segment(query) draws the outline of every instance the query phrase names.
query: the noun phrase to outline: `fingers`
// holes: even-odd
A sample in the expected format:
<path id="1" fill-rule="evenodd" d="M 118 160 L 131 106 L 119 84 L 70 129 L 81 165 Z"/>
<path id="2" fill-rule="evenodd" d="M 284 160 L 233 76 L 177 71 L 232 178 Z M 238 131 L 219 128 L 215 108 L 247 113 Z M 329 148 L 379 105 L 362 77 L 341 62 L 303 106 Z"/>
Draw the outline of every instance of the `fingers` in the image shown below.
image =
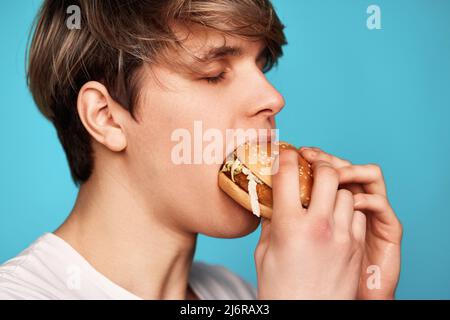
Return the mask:
<path id="1" fill-rule="evenodd" d="M 272 220 L 276 221 L 285 218 L 297 217 L 301 209 L 299 180 L 298 155 L 296 151 L 290 150 L 285 150 L 280 153 L 277 161 L 279 161 L 278 166 L 279 165 L 277 173 L 272 178 L 273 202 L 273 215 Z"/>
<path id="2" fill-rule="evenodd" d="M 352 193 L 349 191 L 344 189 L 340 189 L 337 193 L 335 209 L 334 216 L 334 222 L 336 230 L 346 233 L 351 232 L 352 228 L 353 215 L 354 207 L 354 202 Z"/>
<path id="3" fill-rule="evenodd" d="M 354 206 L 355 210 L 367 211 L 375 215 L 378 220 L 387 225 L 397 226 L 400 227 L 400 223 L 398 219 L 385 196 L 374 194 L 355 194 L 354 197 Z"/>
<path id="4" fill-rule="evenodd" d="M 329 216 L 333 213 L 339 181 L 338 173 L 328 162 L 318 161 L 313 166 L 314 182 L 311 195 L 311 201 L 308 210 L 309 213 L 319 216 Z"/>
<path id="5" fill-rule="evenodd" d="M 313 147 L 309 148 L 307 147 L 303 147 L 299 149 L 300 153 L 308 162 L 313 163 L 317 161 L 325 161 L 330 163 L 333 167 L 337 169 L 353 165 L 347 160 L 342 159 L 327 153 L 318 148 Z M 365 191 L 360 184 L 352 183 L 348 183 L 344 188 L 350 191 L 355 194 L 356 193 L 362 193 Z"/>
<path id="6" fill-rule="evenodd" d="M 358 241 L 363 243 L 365 242 L 366 228 L 366 218 L 365 214 L 360 211 L 355 211 L 353 215 L 352 226 L 352 233 L 354 238 Z"/>
<path id="7" fill-rule="evenodd" d="M 363 165 L 352 165 L 349 161 L 336 157 L 325 152 L 318 148 L 306 148 L 304 147 L 300 149 L 301 155 L 309 162 L 313 164 L 318 161 L 324 161 L 328 162 L 339 171 L 339 183 L 354 193 L 369 193 L 380 194 L 386 196 L 386 189 L 381 168 L 378 166 L 373 164 Z M 360 186 L 364 184 L 364 188 Z"/>
<path id="8" fill-rule="evenodd" d="M 360 193 L 364 193 L 365 192 L 364 189 L 361 184 L 351 183 L 347 184 L 340 184 L 340 188 L 349 190 L 350 191 L 354 194 Z"/>
<path id="9" fill-rule="evenodd" d="M 348 161 L 334 156 L 327 153 L 318 148 L 313 147 L 311 148 L 303 147 L 299 149 L 300 153 L 308 162 L 313 163 L 318 161 L 322 161 L 329 162 L 333 167 L 338 168 L 349 166 L 352 164 Z"/>
<path id="10" fill-rule="evenodd" d="M 362 212 L 358 210 L 354 211 L 354 198 L 353 194 L 349 191 L 344 189 L 338 190 L 334 216 L 335 230 L 341 234 L 352 234 L 354 239 L 361 243 L 365 242 L 366 226 L 366 216 Z"/>
<path id="11" fill-rule="evenodd" d="M 347 167 L 342 167 L 338 169 L 339 175 L 340 183 L 357 183 L 364 184 L 364 186 L 366 193 L 377 194 L 381 195 L 386 196 L 386 189 L 382 172 L 380 167 L 373 164 L 367 165 L 354 165 Z"/>

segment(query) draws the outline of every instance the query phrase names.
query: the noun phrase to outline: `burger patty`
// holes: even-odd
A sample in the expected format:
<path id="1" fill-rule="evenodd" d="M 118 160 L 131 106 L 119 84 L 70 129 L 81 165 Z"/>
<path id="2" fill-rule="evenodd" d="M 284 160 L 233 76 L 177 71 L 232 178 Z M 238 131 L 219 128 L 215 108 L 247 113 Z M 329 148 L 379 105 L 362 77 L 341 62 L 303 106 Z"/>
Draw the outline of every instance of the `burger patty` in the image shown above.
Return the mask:
<path id="1" fill-rule="evenodd" d="M 261 184 L 257 183 L 256 188 L 258 198 L 258 202 L 259 202 L 264 205 L 270 207 L 272 207 L 273 203 L 272 194 L 272 189 L 268 186 L 265 183 Z M 247 193 L 249 192 L 248 187 L 248 180 L 246 175 L 242 172 L 234 175 L 234 179 L 236 184 Z M 227 177 L 231 179 L 231 171 L 227 171 L 223 173 L 225 173 Z"/>

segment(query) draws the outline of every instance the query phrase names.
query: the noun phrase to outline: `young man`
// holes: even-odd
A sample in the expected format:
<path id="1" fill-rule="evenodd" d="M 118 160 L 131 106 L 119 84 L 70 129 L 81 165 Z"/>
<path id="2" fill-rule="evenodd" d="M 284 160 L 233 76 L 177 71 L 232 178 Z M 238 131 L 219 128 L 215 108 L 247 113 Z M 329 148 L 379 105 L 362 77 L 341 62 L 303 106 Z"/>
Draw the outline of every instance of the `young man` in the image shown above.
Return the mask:
<path id="1" fill-rule="evenodd" d="M 234 202 L 218 188 L 216 179 L 221 164 L 177 165 L 171 159 L 173 144 L 171 134 L 180 127 L 192 130 L 194 121 L 202 121 L 203 128 L 271 129 L 275 127 L 275 116 L 284 106 L 283 98 L 263 75 L 280 58 L 285 40 L 282 25 L 268 0 L 138 0 L 125 2 L 121 0 L 45 0 L 39 13 L 30 48 L 28 77 L 30 89 L 40 110 L 54 125 L 66 153 L 74 181 L 79 185 L 79 194 L 70 216 L 55 232 L 45 234 L 18 256 L 0 267 L 0 299 L 245 299 L 301 299 L 305 298 L 348 299 L 393 299 L 399 275 L 401 226 L 387 200 L 382 174 L 377 165 L 357 166 L 313 148 L 302 148 L 301 153 L 313 165 L 314 181 L 311 203 L 307 210 L 299 206 L 297 152 L 287 151 L 280 153 L 280 168 L 273 180 L 273 220 L 263 220 L 261 238 L 254 255 L 258 278 L 257 290 L 224 268 L 193 262 L 197 234 L 228 238 L 244 236 L 255 230 L 260 221 Z M 81 29 L 69 29 L 66 24 L 68 6 L 75 4 L 81 9 Z M 375 287 L 368 285 L 369 270 L 380 273 Z"/>

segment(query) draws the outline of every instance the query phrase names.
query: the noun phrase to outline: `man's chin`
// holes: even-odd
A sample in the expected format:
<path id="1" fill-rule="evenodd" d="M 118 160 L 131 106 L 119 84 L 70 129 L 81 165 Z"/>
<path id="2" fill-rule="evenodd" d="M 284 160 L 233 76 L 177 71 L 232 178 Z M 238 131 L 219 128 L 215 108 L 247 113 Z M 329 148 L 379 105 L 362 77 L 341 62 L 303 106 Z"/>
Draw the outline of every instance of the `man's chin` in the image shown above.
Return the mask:
<path id="1" fill-rule="evenodd" d="M 222 203 L 219 210 L 213 213 L 217 218 L 216 221 L 218 222 L 210 236 L 221 238 L 236 238 L 245 236 L 256 230 L 260 222 L 260 218 L 256 216 L 232 200 L 227 198 Z"/>

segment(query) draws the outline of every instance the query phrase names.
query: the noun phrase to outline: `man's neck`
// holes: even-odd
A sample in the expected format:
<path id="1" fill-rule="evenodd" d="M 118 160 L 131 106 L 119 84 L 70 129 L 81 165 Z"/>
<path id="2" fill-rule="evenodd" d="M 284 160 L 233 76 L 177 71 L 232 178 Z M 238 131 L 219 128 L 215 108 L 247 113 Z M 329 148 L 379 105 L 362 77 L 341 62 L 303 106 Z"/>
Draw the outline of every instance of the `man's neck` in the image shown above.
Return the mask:
<path id="1" fill-rule="evenodd" d="M 115 283 L 134 294 L 145 299 L 186 299 L 189 273 L 195 250 L 196 234 L 181 231 L 167 223 L 169 213 L 161 212 L 157 209 L 146 206 L 147 201 L 139 197 L 139 192 L 131 191 L 126 182 L 121 182 L 115 177 L 111 175 L 102 176 L 102 179 L 94 175 L 89 180 L 81 186 L 76 203 L 69 217 L 55 233 L 70 244 L 98 271 Z"/>

